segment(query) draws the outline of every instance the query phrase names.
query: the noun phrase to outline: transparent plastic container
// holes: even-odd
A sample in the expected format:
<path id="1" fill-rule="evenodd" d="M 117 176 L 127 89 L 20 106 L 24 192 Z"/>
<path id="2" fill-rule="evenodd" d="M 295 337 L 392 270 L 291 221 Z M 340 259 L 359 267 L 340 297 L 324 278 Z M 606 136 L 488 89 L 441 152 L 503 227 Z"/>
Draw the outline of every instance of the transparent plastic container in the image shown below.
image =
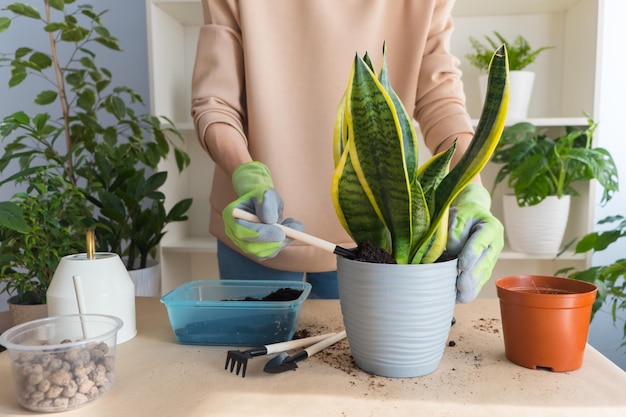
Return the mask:
<path id="1" fill-rule="evenodd" d="M 296 281 L 246 280 L 199 280 L 185 283 L 162 297 L 161 301 L 167 308 L 170 323 L 178 343 L 185 344 L 239 346 L 254 346 L 290 340 L 297 329 L 300 307 L 309 294 L 312 286 L 308 283 Z M 281 301 L 283 295 L 292 295 L 294 299 Z M 267 300 L 263 298 L 276 296 L 277 300 Z"/>
<path id="2" fill-rule="evenodd" d="M 10 357 L 18 403 L 26 409 L 39 412 L 56 412 L 70 410 L 87 404 L 103 396 L 113 386 L 117 334 L 122 326 L 122 320 L 114 316 L 90 314 L 82 315 L 77 314 L 51 317 L 32 321 L 15 326 L 0 335 L 0 344 L 6 347 Z"/>

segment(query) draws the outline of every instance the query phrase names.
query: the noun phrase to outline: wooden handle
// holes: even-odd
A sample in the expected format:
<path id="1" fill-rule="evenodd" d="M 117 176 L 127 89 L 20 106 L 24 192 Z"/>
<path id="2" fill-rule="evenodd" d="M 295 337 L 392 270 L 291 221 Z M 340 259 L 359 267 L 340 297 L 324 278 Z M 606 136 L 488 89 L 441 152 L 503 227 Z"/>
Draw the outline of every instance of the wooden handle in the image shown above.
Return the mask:
<path id="1" fill-rule="evenodd" d="M 322 239 L 297 230 L 278 223 L 273 224 L 282 229 L 285 233 L 285 235 L 293 239 L 300 241 L 329 252 L 334 253 L 337 246 L 331 242 Z M 262 221 L 255 215 L 235 207 L 233 211 L 233 217 L 256 223 L 262 223 Z"/>
<path id="2" fill-rule="evenodd" d="M 335 333 L 329 333 L 323 334 L 317 336 L 313 336 L 305 338 L 297 339 L 289 341 L 276 343 L 265 346 L 267 350 L 267 354 L 282 352 L 289 350 L 303 347 L 312 345 L 331 336 L 335 335 Z"/>
<path id="3" fill-rule="evenodd" d="M 346 337 L 346 331 L 344 330 L 319 342 L 305 349 L 308 355 L 307 357 L 311 357 L 311 356 L 332 345 L 340 341 Z"/>

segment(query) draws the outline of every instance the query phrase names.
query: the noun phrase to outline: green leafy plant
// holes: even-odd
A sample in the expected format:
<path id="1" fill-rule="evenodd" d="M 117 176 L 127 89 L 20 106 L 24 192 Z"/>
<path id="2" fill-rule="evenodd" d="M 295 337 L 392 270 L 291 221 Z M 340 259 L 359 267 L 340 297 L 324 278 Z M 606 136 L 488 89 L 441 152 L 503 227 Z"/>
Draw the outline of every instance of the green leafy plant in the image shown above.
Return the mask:
<path id="1" fill-rule="evenodd" d="M 474 37 L 468 37 L 474 53 L 465 55 L 471 65 L 477 68 L 482 72 L 487 72 L 492 56 L 493 51 L 497 49 L 499 45 L 504 44 L 506 45 L 509 61 L 509 69 L 512 71 L 522 70 L 535 61 L 537 57 L 540 53 L 554 47 L 548 46 L 541 47 L 533 50 L 525 38 L 519 35 L 511 42 L 507 41 L 499 32 L 494 31 L 494 39 L 486 35 L 485 37 L 486 43 L 482 43 Z"/>
<path id="2" fill-rule="evenodd" d="M 385 50 L 382 69 L 377 77 L 367 54 L 362 58 L 356 55 L 347 89 L 338 110 L 335 128 L 334 155 L 336 169 L 332 181 L 332 195 L 337 215 L 344 228 L 357 243 L 368 242 L 391 253 L 398 264 L 434 262 L 442 255 L 446 240 L 448 207 L 461 190 L 476 176 L 488 161 L 497 143 L 504 126 L 508 101 L 508 73 L 506 47 L 502 46 L 495 52 L 490 68 L 490 77 L 486 104 L 470 147 L 452 170 L 448 168 L 455 147 L 434 156 L 421 167 L 417 165 L 417 140 L 411 118 L 391 87 L 386 65 Z"/>
<path id="3" fill-rule="evenodd" d="M 505 128 L 500 141 L 492 157 L 493 162 L 502 165 L 496 176 L 493 188 L 508 178 L 508 186 L 513 190 L 519 207 L 536 205 L 549 196 L 577 195 L 577 191 L 572 187 L 575 182 L 596 179 L 603 188 L 602 203 L 610 200 L 619 187 L 617 167 L 610 153 L 605 149 L 592 147 L 593 135 L 597 125 L 587 114 L 588 128 L 578 129 L 568 126 L 564 135 L 552 139 L 536 126 L 525 121 Z"/>
<path id="4" fill-rule="evenodd" d="M 0 33 L 8 32 L 18 18 L 41 24 L 41 35 L 50 46 L 50 50 L 38 50 L 30 46 L 22 46 L 11 52 L 0 52 L 0 65 L 12 69 L 8 84 L 12 90 L 31 78 L 43 80 L 44 88 L 35 95 L 34 102 L 41 110 L 36 112 L 18 111 L 4 117 L 0 125 L 0 138 L 4 143 L 4 152 L 0 158 L 0 173 L 16 162 L 20 170 L 0 180 L 0 186 L 15 182 L 33 191 L 43 172 L 52 177 L 61 177 L 65 183 L 48 192 L 62 194 L 78 188 L 94 215 L 84 222 L 96 231 L 98 250 L 116 252 L 127 259 L 127 267 L 144 267 L 149 254 L 153 256 L 169 222 L 185 220 L 192 199 L 184 199 L 165 210 L 165 196 L 159 189 L 167 179 L 167 172 L 159 171 L 159 162 L 174 155 L 179 172 L 189 165 L 189 157 L 180 145 L 184 139 L 169 119 L 148 114 L 139 114 L 135 110 L 145 106 L 142 97 L 128 87 L 114 85 L 112 73 L 97 60 L 97 50 L 121 51 L 118 41 L 103 24 L 102 17 L 107 11 L 96 12 L 91 4 L 79 4 L 73 0 L 42 0 L 42 11 L 23 3 L 8 4 L 2 9 L 6 14 L 0 16 Z M 28 228 L 29 219 L 20 196 L 0 204 L 0 227 L 27 234 L 32 233 L 32 224 Z M 61 229 L 72 239 L 84 246 L 84 236 L 68 229 Z M 42 243 L 26 237 L 24 253 Z M 60 254 L 66 247 L 56 247 Z"/>
<path id="5" fill-rule="evenodd" d="M 555 273 L 561 275 L 595 284 L 598 288 L 596 299 L 592 309 L 592 320 L 596 312 L 609 300 L 613 321 L 617 321 L 617 312 L 626 309 L 626 258 L 621 258 L 607 265 L 594 266 L 584 270 L 577 270 L 573 268 L 563 268 Z M 566 246 L 565 251 L 575 244 L 574 253 L 601 252 L 619 240 L 626 237 L 626 219 L 623 215 L 607 216 L 598 222 L 599 225 L 614 225 L 612 229 L 604 231 L 590 233 Z M 626 322 L 623 329 L 623 338 L 626 338 Z M 626 342 L 622 342 L 622 347 L 626 346 Z"/>
<path id="6" fill-rule="evenodd" d="M 80 188 L 67 183 L 63 178 L 45 171 L 41 171 L 31 177 L 26 191 L 15 194 L 13 203 L 24 214 L 19 218 L 26 224 L 26 231 L 22 232 L 6 227 L 0 228 L 0 285 L 4 284 L 1 292 L 17 295 L 19 303 L 30 304 L 46 303 L 46 292 L 61 258 L 67 255 L 84 251 L 84 241 L 77 240 L 76 236 L 84 236 L 91 217 L 91 210 Z"/>

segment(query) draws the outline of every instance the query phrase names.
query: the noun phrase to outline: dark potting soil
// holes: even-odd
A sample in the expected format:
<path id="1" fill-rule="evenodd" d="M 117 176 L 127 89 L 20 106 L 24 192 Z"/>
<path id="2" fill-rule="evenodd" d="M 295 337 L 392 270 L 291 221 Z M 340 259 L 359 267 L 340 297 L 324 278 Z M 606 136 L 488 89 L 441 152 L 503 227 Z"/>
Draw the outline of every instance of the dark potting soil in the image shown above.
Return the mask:
<path id="1" fill-rule="evenodd" d="M 359 243 L 357 247 L 353 250 L 355 255 L 356 259 L 363 262 L 377 263 L 392 264 L 396 264 L 395 260 L 391 254 L 385 250 L 367 241 Z"/>
<path id="2" fill-rule="evenodd" d="M 235 301 L 292 301 L 298 299 L 302 293 L 302 290 L 298 290 L 291 288 L 281 288 L 273 292 L 262 298 L 246 297 L 240 300 Z"/>

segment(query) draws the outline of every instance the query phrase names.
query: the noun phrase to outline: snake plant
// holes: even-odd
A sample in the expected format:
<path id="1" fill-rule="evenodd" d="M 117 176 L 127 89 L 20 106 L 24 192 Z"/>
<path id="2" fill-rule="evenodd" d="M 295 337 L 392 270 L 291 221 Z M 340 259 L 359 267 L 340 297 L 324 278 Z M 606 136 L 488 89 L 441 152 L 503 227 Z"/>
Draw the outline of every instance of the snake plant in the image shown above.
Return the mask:
<path id="1" fill-rule="evenodd" d="M 411 117 L 391 87 L 386 61 L 386 50 L 383 45 L 383 65 L 377 77 L 368 54 L 355 57 L 347 88 L 338 109 L 334 134 L 334 153 L 335 169 L 331 187 L 333 202 L 340 222 L 356 243 L 368 242 L 391 253 L 398 264 L 434 263 L 443 254 L 447 237 L 447 219 L 449 206 L 462 189 L 476 177 L 490 158 L 498 142 L 504 126 L 508 104 L 508 61 L 504 44 L 493 55 L 489 70 L 488 93 L 477 128 L 470 146 L 454 168 L 450 169 L 450 162 L 456 146 L 434 156 L 419 167 L 417 138 Z"/>

